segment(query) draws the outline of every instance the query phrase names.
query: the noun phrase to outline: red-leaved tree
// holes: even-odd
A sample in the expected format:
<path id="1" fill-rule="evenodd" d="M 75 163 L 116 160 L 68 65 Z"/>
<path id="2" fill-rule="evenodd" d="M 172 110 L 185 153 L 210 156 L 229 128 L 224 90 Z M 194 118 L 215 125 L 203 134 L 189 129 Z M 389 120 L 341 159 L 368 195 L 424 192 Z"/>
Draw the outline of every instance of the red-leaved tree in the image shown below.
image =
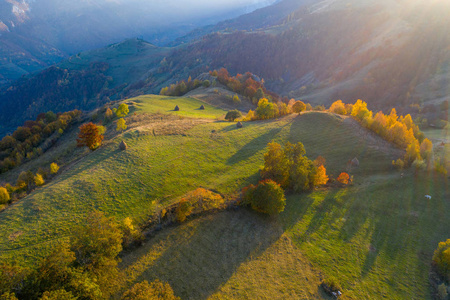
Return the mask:
<path id="1" fill-rule="evenodd" d="M 100 146 L 102 142 L 103 138 L 103 135 L 101 135 L 97 126 L 91 122 L 90 122 L 80 126 L 80 132 L 78 136 L 77 142 L 77 146 L 80 147 L 87 146 L 90 150 L 94 150 Z"/>

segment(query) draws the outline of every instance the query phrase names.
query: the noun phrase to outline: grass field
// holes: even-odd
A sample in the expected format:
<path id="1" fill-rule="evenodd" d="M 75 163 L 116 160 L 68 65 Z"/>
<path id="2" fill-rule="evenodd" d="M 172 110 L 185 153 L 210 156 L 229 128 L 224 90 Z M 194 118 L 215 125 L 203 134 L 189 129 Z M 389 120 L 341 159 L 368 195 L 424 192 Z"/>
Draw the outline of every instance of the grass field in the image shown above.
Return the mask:
<path id="1" fill-rule="evenodd" d="M 332 276 L 337 277 L 343 289 L 345 299 L 422 299 L 431 298 L 427 278 L 432 254 L 438 242 L 448 238 L 449 211 L 448 188 L 443 178 L 406 172 L 403 177 L 391 168 L 391 161 L 401 156 L 401 152 L 360 127 L 350 119 L 319 112 L 292 115 L 276 120 L 243 123 L 243 129 L 237 129 L 235 124 L 218 120 L 225 112 L 205 104 L 205 111 L 197 109 L 202 103 L 194 99 L 153 96 L 143 96 L 125 101 L 135 103 L 128 118 L 129 129 L 68 168 L 52 182 L 0 213 L 0 258 L 15 260 L 22 264 L 32 264 L 62 238 L 70 236 L 72 227 L 83 219 L 84 215 L 93 209 L 99 209 L 120 220 L 128 216 L 139 222 L 145 221 L 157 206 L 168 205 L 187 192 L 202 187 L 216 190 L 225 195 L 232 195 L 248 184 L 256 182 L 267 143 L 273 140 L 281 143 L 302 141 L 309 157 L 324 156 L 327 160 L 327 170 L 334 177 L 346 169 L 347 161 L 357 156 L 361 166 L 350 173 L 355 177 L 353 186 L 342 189 L 321 189 L 312 193 L 289 195 L 285 212 L 272 220 L 244 209 L 206 216 L 163 231 L 136 251 L 126 255 L 121 266 L 128 285 L 146 279 L 160 278 L 169 282 L 182 299 L 249 299 L 283 299 L 287 298 L 314 299 L 326 297 L 319 287 L 320 279 Z M 176 134 L 153 134 L 143 127 L 160 128 L 158 122 L 180 127 Z M 130 146 L 126 151 L 118 151 L 118 145 L 122 139 Z M 180 105 L 180 112 L 172 112 L 174 105 Z M 433 195 L 431 200 L 424 199 L 425 194 Z M 147 118 L 156 114 L 159 118 Z"/>

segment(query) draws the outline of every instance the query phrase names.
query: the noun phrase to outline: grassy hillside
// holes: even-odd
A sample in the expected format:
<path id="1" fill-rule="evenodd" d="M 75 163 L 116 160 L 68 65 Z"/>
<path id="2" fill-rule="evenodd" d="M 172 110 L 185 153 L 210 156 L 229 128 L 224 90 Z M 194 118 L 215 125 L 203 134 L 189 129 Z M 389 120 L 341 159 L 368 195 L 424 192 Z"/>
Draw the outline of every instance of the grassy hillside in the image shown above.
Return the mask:
<path id="1" fill-rule="evenodd" d="M 256 182 L 267 143 L 273 140 L 281 143 L 302 141 L 311 159 L 321 155 L 327 159 L 327 171 L 335 177 L 346 168 L 347 160 L 357 157 L 361 166 L 351 172 L 355 177 L 355 185 L 342 189 L 325 189 L 299 195 L 288 195 L 287 210 L 273 220 L 245 210 L 225 212 L 200 218 L 161 232 L 142 247 L 124 257 L 122 267 L 126 286 L 144 279 L 160 278 L 169 282 L 180 297 L 193 299 L 220 298 L 242 298 L 281 299 L 290 296 L 301 298 L 325 298 L 318 285 L 323 277 L 335 276 L 342 286 L 345 299 L 419 299 L 430 298 L 427 278 L 432 254 L 438 242 L 447 238 L 450 219 L 446 183 L 438 177 L 405 173 L 403 177 L 391 167 L 392 159 L 400 157 L 402 153 L 361 127 L 351 119 L 321 112 L 310 112 L 274 120 L 243 123 L 245 128 L 237 129 L 235 124 L 218 120 L 226 112 L 194 99 L 154 96 L 143 96 L 125 101 L 132 106 L 128 118 L 129 130 L 107 142 L 102 147 L 69 166 L 55 180 L 0 213 L 0 258 L 15 260 L 22 264 L 31 265 L 61 239 L 69 237 L 72 229 L 91 210 L 98 209 L 120 220 L 128 216 L 142 223 L 159 207 L 168 205 L 187 192 L 202 187 L 216 190 L 225 195 L 237 194 L 243 186 Z M 118 145 L 122 139 L 130 146 L 126 151 L 118 151 Z M 176 104 L 181 108 L 179 112 L 172 111 Z M 424 199 L 425 194 L 433 195 L 431 200 Z M 206 110 L 197 110 L 202 103 Z"/>

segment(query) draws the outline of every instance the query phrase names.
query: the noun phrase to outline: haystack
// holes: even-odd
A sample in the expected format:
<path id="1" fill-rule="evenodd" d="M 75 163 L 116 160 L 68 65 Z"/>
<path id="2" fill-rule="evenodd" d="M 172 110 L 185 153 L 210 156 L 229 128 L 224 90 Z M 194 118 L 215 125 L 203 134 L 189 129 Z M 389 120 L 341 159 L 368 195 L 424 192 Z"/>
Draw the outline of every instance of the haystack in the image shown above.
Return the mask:
<path id="1" fill-rule="evenodd" d="M 243 126 L 243 125 L 240 121 L 238 122 L 237 123 L 237 128 L 242 128 Z"/>
<path id="2" fill-rule="evenodd" d="M 205 109 L 204 105 L 201 105 L 199 109 L 202 110 L 204 110 Z"/>
<path id="3" fill-rule="evenodd" d="M 127 144 L 123 141 L 119 144 L 119 149 L 123 151 L 127 149 L 128 148 Z"/>
<path id="4" fill-rule="evenodd" d="M 176 107 L 175 106 L 174 111 L 179 111 L 180 109 L 177 104 Z"/>
<path id="5" fill-rule="evenodd" d="M 360 164 L 358 159 L 356 157 L 351 160 L 351 165 L 355 167 L 359 167 Z"/>

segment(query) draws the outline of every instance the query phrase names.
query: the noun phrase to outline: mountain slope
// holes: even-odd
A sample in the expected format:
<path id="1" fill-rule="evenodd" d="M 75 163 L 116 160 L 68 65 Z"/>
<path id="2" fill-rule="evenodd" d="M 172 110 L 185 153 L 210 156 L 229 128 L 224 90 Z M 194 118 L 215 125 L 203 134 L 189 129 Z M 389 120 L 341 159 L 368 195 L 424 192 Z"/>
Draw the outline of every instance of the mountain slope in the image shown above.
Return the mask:
<path id="1" fill-rule="evenodd" d="M 128 216 L 142 225 L 155 210 L 178 200 L 182 195 L 199 187 L 211 189 L 228 196 L 236 195 L 245 186 L 256 181 L 268 142 L 303 142 L 309 158 L 326 157 L 327 172 L 335 177 L 346 168 L 348 159 L 358 157 L 361 166 L 353 171 L 355 185 L 344 188 L 325 188 L 308 193 L 288 195 L 286 210 L 278 218 L 268 219 L 248 211 L 226 212 L 201 218 L 162 232 L 140 249 L 125 256 L 122 268 L 126 284 L 157 278 L 169 281 L 177 294 L 186 298 L 228 297 L 245 298 L 266 294 L 283 298 L 294 295 L 322 298 L 318 285 L 320 277 L 337 277 L 347 299 L 383 298 L 387 295 L 394 299 L 430 299 L 430 293 L 427 278 L 432 254 L 438 242 L 447 238 L 449 217 L 445 212 L 449 210 L 447 182 L 438 177 L 406 172 L 404 177 L 392 169 L 391 160 L 403 155 L 400 151 L 364 130 L 352 119 L 327 113 L 313 112 L 290 115 L 276 120 L 245 122 L 243 129 L 237 129 L 235 123 L 220 121 L 225 112 L 193 99 L 149 95 L 127 100 L 132 110 L 126 119 L 129 127 L 123 134 L 114 135 L 114 124 L 110 124 L 108 136 L 104 146 L 63 167 L 63 172 L 52 181 L 0 213 L 0 257 L 4 260 L 14 259 L 25 266 L 34 263 L 60 241 L 70 236 L 72 227 L 80 222 L 85 214 L 96 208 L 121 221 Z M 130 146 L 126 151 L 118 151 L 118 144 L 123 140 Z M 227 252 L 221 245 L 236 245 L 237 252 Z M 58 158 L 54 152 L 44 154 L 48 162 Z M 68 136 L 68 145 L 75 143 L 75 131 L 70 140 Z M 422 199 L 425 194 L 434 195 L 430 201 Z M 171 111 L 175 104 L 180 106 L 180 112 Z M 266 274 L 261 270 L 272 270 L 275 274 Z M 202 103 L 206 110 L 197 110 Z M 297 276 L 311 276 L 308 280 Z"/>

